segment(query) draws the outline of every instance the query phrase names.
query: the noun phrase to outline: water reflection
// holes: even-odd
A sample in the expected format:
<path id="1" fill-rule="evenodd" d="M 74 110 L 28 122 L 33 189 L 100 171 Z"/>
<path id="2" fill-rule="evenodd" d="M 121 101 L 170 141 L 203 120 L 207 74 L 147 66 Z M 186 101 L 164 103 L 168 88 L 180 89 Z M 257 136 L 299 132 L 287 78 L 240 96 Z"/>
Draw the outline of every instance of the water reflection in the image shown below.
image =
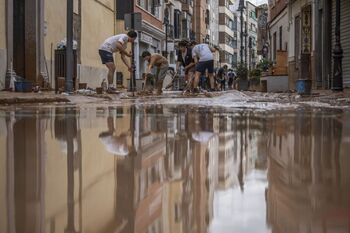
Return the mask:
<path id="1" fill-rule="evenodd" d="M 340 112 L 331 113 L 321 112 L 310 114 L 303 112 L 297 112 L 295 117 L 286 117 L 280 114 L 276 114 L 271 122 L 268 147 L 269 161 L 268 176 L 269 184 L 267 193 L 268 221 L 274 232 L 350 232 L 350 171 L 348 167 L 350 160 L 349 154 L 350 144 L 349 135 L 350 129 L 347 123 L 350 116 L 345 116 Z"/>
<path id="2" fill-rule="evenodd" d="M 262 113 L 252 111 L 226 112 L 201 108 L 173 108 L 157 105 L 137 107 L 100 107 L 96 109 L 58 108 L 26 109 L 2 112 L 0 120 L 0 135 L 0 217 L 0 232 L 109 232 L 130 233 L 145 232 L 149 233 L 168 232 L 198 233 L 213 232 L 349 232 L 350 212 L 349 187 L 350 178 L 348 149 L 350 149 L 350 127 L 343 123 L 349 120 L 349 115 L 341 112 L 309 111 Z"/>

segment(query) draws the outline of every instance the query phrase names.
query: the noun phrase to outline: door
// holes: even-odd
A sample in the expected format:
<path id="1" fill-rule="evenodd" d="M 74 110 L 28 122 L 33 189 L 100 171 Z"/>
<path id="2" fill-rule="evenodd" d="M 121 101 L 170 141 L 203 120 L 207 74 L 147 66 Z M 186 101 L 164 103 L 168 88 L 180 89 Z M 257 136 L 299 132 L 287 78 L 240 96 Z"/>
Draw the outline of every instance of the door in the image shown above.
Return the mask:
<path id="1" fill-rule="evenodd" d="M 23 77 L 25 76 L 25 12 L 25 0 L 14 0 L 13 13 L 13 67 L 17 75 Z"/>

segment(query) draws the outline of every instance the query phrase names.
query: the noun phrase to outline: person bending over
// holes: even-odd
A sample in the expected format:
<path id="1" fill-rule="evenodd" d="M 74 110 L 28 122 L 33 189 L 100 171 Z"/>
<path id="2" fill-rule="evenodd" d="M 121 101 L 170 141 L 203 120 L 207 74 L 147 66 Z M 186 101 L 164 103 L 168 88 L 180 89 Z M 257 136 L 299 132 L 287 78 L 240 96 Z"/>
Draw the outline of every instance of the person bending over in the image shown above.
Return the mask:
<path id="1" fill-rule="evenodd" d="M 192 52 L 192 56 L 195 61 L 196 66 L 195 67 L 194 91 L 195 92 L 199 92 L 198 86 L 199 80 L 201 75 L 208 71 L 208 75 L 210 82 L 210 91 L 215 91 L 215 83 L 213 74 L 214 72 L 214 57 L 213 53 L 219 50 L 211 47 L 207 44 L 198 44 L 193 47 Z"/>
<path id="2" fill-rule="evenodd" d="M 144 51 L 142 54 L 142 58 L 149 63 L 146 70 L 146 74 L 150 74 L 153 67 L 156 67 L 155 82 L 156 87 L 157 91 L 157 95 L 161 95 L 162 94 L 162 90 L 163 82 L 169 67 L 169 64 L 167 59 L 161 55 L 156 53 L 152 54 L 148 51 Z"/>
<path id="3" fill-rule="evenodd" d="M 122 61 L 127 67 L 130 73 L 132 70 L 132 68 L 128 61 L 126 57 L 131 57 L 132 53 L 126 51 L 127 47 L 127 43 L 133 43 L 137 37 L 137 33 L 134 31 L 130 31 L 126 34 L 121 34 L 110 37 L 105 40 L 99 49 L 99 54 L 101 58 L 102 64 L 105 64 L 108 69 L 107 79 L 108 81 L 108 90 L 112 91 L 116 89 L 113 86 L 113 80 L 116 69 L 116 66 L 114 60 L 113 53 L 119 52 L 121 56 Z"/>

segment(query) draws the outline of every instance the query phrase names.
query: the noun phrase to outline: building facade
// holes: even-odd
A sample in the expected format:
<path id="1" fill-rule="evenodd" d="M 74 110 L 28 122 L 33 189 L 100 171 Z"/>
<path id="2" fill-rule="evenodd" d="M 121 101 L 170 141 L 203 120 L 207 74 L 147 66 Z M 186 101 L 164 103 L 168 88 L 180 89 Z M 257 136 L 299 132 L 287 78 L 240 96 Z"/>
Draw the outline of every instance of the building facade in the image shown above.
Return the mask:
<path id="1" fill-rule="evenodd" d="M 287 5 L 288 5 L 287 1 L 279 1 L 275 2 L 270 0 L 269 11 L 269 18 L 268 20 L 269 24 L 268 28 L 269 32 L 269 42 L 270 48 L 269 59 L 275 63 L 277 59 L 277 51 L 288 51 L 288 39 L 289 41 L 288 32 L 288 12 Z"/>
<path id="2" fill-rule="evenodd" d="M 54 87 L 55 67 L 54 68 L 55 61 L 54 56 L 56 47 L 58 43 L 65 39 L 66 35 L 66 14 L 67 10 L 66 3 L 59 2 L 51 0 L 39 0 L 23 1 L 16 0 L 12 1 L 2 1 L 0 10 L 2 11 L 0 48 L 1 64 L 0 63 L 1 81 L 4 87 L 6 73 L 13 73 L 35 83 L 42 84 L 44 81 Z M 115 2 L 111 0 L 88 1 L 74 0 L 74 17 L 73 21 L 74 35 L 74 39 L 77 43 L 77 79 L 81 82 L 86 82 L 92 87 L 99 86 L 101 82 L 106 76 L 107 71 L 101 63 L 98 53 L 99 46 L 108 37 L 116 34 L 115 19 Z"/>
<path id="3" fill-rule="evenodd" d="M 256 6 L 252 3 L 248 1 L 246 1 L 246 12 L 245 33 L 245 37 L 246 51 L 245 49 L 246 62 L 249 69 L 250 70 L 255 68 L 257 60 L 257 30 L 258 26 L 257 23 L 256 10 Z"/>
<path id="4" fill-rule="evenodd" d="M 230 0 L 220 0 L 219 3 L 219 44 L 222 50 L 220 53 L 220 60 L 222 65 L 226 65 L 230 68 L 232 68 L 233 64 L 233 59 L 234 49 L 237 48 L 237 35 L 235 38 L 234 30 L 236 26 L 237 29 L 237 23 L 235 26 L 234 16 L 234 14 L 230 7 L 234 3 Z"/>
<path id="5" fill-rule="evenodd" d="M 267 26 L 268 16 L 268 4 L 264 4 L 259 6 L 256 9 L 256 16 L 258 21 L 257 36 L 257 52 L 258 60 L 260 60 L 263 58 L 267 58 L 268 52 L 268 30 Z"/>
<path id="6" fill-rule="evenodd" d="M 287 13 L 288 11 L 289 44 L 288 48 L 289 74 L 289 79 L 290 89 L 294 89 L 296 80 L 299 79 L 312 79 L 313 88 L 331 89 L 333 85 L 333 79 L 335 75 L 334 66 L 334 58 L 333 58 L 336 39 L 335 35 L 336 17 L 336 0 L 330 1 L 313 1 L 299 0 L 297 1 L 289 1 Z M 340 41 L 342 45 L 343 55 L 343 64 L 342 68 L 343 82 L 344 87 L 350 87 L 350 49 L 349 30 L 346 29 L 349 27 L 349 22 L 350 2 L 340 0 Z"/>

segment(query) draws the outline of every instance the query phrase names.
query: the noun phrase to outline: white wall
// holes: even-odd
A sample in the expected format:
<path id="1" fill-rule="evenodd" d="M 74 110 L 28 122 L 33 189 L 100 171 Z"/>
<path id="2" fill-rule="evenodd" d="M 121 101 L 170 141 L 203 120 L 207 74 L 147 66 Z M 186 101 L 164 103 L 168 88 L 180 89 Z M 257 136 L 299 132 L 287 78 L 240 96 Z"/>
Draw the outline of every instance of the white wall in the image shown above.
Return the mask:
<path id="1" fill-rule="evenodd" d="M 273 47 L 273 36 L 276 31 L 276 41 L 277 50 L 280 50 L 280 35 L 279 30 L 280 32 L 280 28 L 282 25 L 282 50 L 289 50 L 290 36 L 294 37 L 294 33 L 289 33 L 288 28 L 288 9 L 286 8 L 276 19 L 271 22 L 270 29 L 269 34 L 270 32 L 271 39 L 270 44 L 271 48 L 270 51 L 270 56 L 271 58 L 273 52 L 276 48 Z M 287 48 L 286 46 L 287 43 Z"/>

